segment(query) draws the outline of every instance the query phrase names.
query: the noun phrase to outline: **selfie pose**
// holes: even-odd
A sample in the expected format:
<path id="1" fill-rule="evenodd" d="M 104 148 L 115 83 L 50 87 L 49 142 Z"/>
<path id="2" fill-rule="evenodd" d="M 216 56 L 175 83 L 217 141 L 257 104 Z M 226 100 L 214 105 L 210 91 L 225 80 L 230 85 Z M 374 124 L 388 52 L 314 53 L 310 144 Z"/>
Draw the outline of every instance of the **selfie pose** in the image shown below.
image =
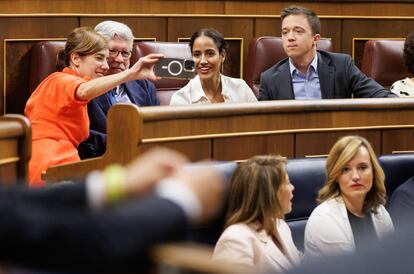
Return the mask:
<path id="1" fill-rule="evenodd" d="M 146 79 L 135 79 L 131 81 L 127 81 L 115 87 L 111 90 L 95 98 L 88 103 L 88 116 L 90 120 L 89 135 L 88 139 L 80 144 L 78 148 L 79 155 L 81 159 L 85 159 L 100 156 L 104 154 L 106 150 L 107 115 L 110 108 L 114 105 L 120 103 L 131 103 L 141 107 L 144 106 L 151 106 L 160 104 L 157 98 L 156 88 L 152 82 Z M 131 30 L 127 25 L 114 21 L 108 20 L 102 22 L 95 26 L 95 31 L 106 39 L 108 43 L 109 55 L 107 59 L 108 65 L 108 69 L 105 75 L 110 75 L 120 73 L 126 70 L 130 67 L 133 45 L 134 36 Z"/>
<path id="2" fill-rule="evenodd" d="M 193 34 L 190 40 L 189 44 L 195 65 L 197 76 L 188 83 L 185 87 L 174 93 L 171 99 L 170 105 L 181 105 L 198 104 L 240 102 L 256 102 L 257 99 L 252 91 L 242 79 L 228 77 L 221 74 L 221 70 L 226 57 L 226 43 L 221 33 L 213 29 L 201 29 Z"/>
<path id="3" fill-rule="evenodd" d="M 153 71 L 153 64 L 164 56 L 160 54 L 150 54 L 137 61 L 131 68 L 116 74 L 105 76 L 109 68 L 107 61 L 109 54 L 107 40 L 89 27 L 79 27 L 69 34 L 64 48 L 58 52 L 58 66 L 63 70 L 52 74 L 42 81 L 27 101 L 25 109 L 25 114 L 29 119 L 32 125 L 32 157 L 29 163 L 29 185 L 34 186 L 43 186 L 44 182 L 41 177 L 42 173 L 46 171 L 49 166 L 79 161 L 77 146 L 89 136 L 89 120 L 87 110 L 87 103 L 92 99 L 110 90 L 124 82 L 136 79 L 157 79 Z"/>

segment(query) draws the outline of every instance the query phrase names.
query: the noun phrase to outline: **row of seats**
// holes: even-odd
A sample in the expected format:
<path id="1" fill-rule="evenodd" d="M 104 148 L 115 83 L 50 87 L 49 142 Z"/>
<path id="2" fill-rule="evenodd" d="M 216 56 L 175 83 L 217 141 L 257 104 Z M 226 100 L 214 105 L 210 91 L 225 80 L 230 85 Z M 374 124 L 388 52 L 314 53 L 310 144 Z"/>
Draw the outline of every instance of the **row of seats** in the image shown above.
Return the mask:
<path id="1" fill-rule="evenodd" d="M 404 66 L 403 61 L 403 49 L 404 41 L 398 40 L 371 40 L 366 43 L 362 63 L 362 71 L 387 88 L 391 86 L 394 81 L 402 79 L 409 75 Z M 249 47 L 247 65 L 246 83 L 252 88 L 254 93 L 258 96 L 260 83 L 260 74 L 278 62 L 286 57 L 282 44 L 282 38 L 266 36 L 251 39 Z M 36 87 L 46 76 L 55 71 L 56 57 L 57 49 L 64 46 L 64 41 L 45 41 L 37 43 L 33 46 L 31 54 L 32 58 L 30 68 L 29 87 L 31 93 Z M 190 58 L 191 54 L 188 45 L 184 43 L 154 42 L 135 42 L 133 48 L 133 53 L 131 63 L 135 63 L 141 57 L 151 53 L 158 52 L 162 53 L 167 57 Z M 173 92 L 184 86 L 189 81 L 185 80 L 163 79 L 155 82 L 161 105 L 168 105 Z M 332 40 L 327 38 L 322 38 L 317 45 L 318 49 L 332 51 Z"/>
<path id="2" fill-rule="evenodd" d="M 290 159 L 287 164 L 287 170 L 290 181 L 294 186 L 293 211 L 285 217 L 292 231 L 292 236 L 296 245 L 299 249 L 303 250 L 304 246 L 304 232 L 307 220 L 313 210 L 316 206 L 316 199 L 319 189 L 323 186 L 326 176 L 326 158 L 303 158 L 299 159 Z M 393 154 L 391 155 L 381 155 L 378 159 L 385 173 L 385 184 L 387 191 L 387 196 L 390 197 L 396 188 L 414 175 L 414 154 Z M 188 239 L 191 241 L 203 242 L 214 246 L 223 229 L 224 221 L 224 214 L 213 225 L 206 227 L 191 227 L 188 232 Z"/>

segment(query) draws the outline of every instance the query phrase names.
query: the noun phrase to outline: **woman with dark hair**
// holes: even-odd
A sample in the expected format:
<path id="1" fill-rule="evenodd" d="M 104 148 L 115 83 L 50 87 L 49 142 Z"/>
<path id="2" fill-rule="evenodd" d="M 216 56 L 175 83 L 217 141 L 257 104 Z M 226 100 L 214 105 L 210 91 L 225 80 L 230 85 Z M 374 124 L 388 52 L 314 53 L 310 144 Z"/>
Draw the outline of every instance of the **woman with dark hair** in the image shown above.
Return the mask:
<path id="1" fill-rule="evenodd" d="M 41 186 L 45 183 L 41 180 L 41 174 L 46 171 L 49 166 L 80 161 L 76 147 L 89 136 L 89 120 L 87 110 L 87 103 L 92 99 L 108 91 L 126 81 L 146 78 L 157 79 L 153 72 L 153 65 L 162 55 L 154 54 L 143 57 L 129 69 L 115 75 L 104 76 L 108 69 L 107 59 L 109 54 L 108 46 L 106 40 L 89 27 L 79 27 L 69 34 L 65 47 L 59 51 L 57 66 L 61 71 L 52 74 L 42 81 L 27 101 L 25 109 L 25 114 L 32 123 L 32 157 L 29 163 L 29 185 L 34 186 Z"/>
<path id="2" fill-rule="evenodd" d="M 411 78 L 408 77 L 404 79 L 394 82 L 390 89 L 391 91 L 401 97 L 414 97 L 414 32 L 410 32 L 407 37 L 404 44 L 403 59 L 408 72 L 411 74 Z"/>
<path id="3" fill-rule="evenodd" d="M 364 138 L 357 136 L 345 136 L 336 142 L 329 154 L 326 165 L 326 174 L 327 178 L 325 184 L 319 192 L 317 200 L 319 204 L 313 211 L 308 220 L 305 230 L 305 257 L 315 257 L 340 253 L 352 252 L 361 248 L 368 242 L 375 241 L 394 230 L 391 219 L 384 206 L 386 199 L 386 191 L 384 183 L 385 175 L 369 142 Z"/>
<path id="4" fill-rule="evenodd" d="M 193 34 L 189 44 L 195 65 L 197 76 L 188 83 L 185 87 L 174 93 L 171 99 L 170 105 L 206 104 L 211 103 L 234 102 L 255 102 L 257 99 L 252 91 L 242 79 L 228 77 L 221 74 L 221 70 L 226 57 L 226 42 L 221 33 L 213 29 L 201 29 Z"/>
<path id="5" fill-rule="evenodd" d="M 293 186 L 290 182 L 285 167 L 286 159 L 280 156 L 257 156 L 241 164 L 234 173 L 231 179 L 229 193 L 229 207 L 227 217 L 226 228 L 215 246 L 213 259 L 229 261 L 247 266 L 279 272 L 287 271 L 301 262 L 302 254 L 297 249 L 293 242 L 290 229 L 284 220 L 284 215 L 292 210 Z"/>

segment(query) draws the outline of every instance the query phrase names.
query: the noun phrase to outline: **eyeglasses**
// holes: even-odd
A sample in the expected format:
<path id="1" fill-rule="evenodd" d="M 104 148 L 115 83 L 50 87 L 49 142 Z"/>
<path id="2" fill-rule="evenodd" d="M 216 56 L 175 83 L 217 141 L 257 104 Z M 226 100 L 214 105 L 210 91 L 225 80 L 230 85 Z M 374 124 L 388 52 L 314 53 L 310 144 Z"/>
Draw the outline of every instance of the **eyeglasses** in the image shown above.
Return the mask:
<path id="1" fill-rule="evenodd" d="M 124 59 L 129 59 L 131 57 L 132 53 L 131 51 L 123 51 L 113 50 L 109 50 L 109 57 L 116 58 L 120 53 L 121 55 Z"/>

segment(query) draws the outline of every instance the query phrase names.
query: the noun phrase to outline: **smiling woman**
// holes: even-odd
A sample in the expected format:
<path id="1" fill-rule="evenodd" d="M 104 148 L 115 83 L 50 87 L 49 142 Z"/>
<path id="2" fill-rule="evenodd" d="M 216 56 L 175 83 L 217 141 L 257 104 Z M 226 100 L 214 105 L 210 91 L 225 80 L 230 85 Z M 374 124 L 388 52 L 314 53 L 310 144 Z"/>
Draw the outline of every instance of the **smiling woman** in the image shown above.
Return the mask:
<path id="1" fill-rule="evenodd" d="M 258 100 L 245 82 L 241 79 L 228 77 L 221 74 L 221 70 L 226 57 L 226 43 L 221 33 L 213 29 L 201 29 L 193 34 L 189 43 L 195 65 L 197 76 L 188 83 L 185 87 L 174 93 L 171 99 L 170 105 L 206 104 L 211 103 L 234 102 L 254 102 Z"/>
<path id="2" fill-rule="evenodd" d="M 357 136 L 347 136 L 340 139 L 332 148 L 327 159 L 327 178 L 324 186 L 319 192 L 318 198 L 319 206 L 314 209 L 307 223 L 305 231 L 305 256 L 314 257 L 358 250 L 369 242 L 378 240 L 393 230 L 393 225 L 390 217 L 384 206 L 386 195 L 384 181 L 384 173 L 369 142 L 364 138 Z"/>
<path id="3" fill-rule="evenodd" d="M 44 186 L 41 175 L 49 166 L 80 161 L 76 147 L 89 136 L 89 120 L 87 110 L 87 103 L 92 99 L 110 90 L 116 86 L 126 81 L 145 78 L 156 79 L 153 70 L 153 65 L 162 55 L 152 54 L 142 58 L 129 69 L 114 75 L 104 76 L 108 70 L 107 59 L 109 55 L 108 46 L 106 40 L 92 29 L 88 27 L 80 27 L 70 33 L 64 48 L 59 51 L 57 68 L 61 71 L 52 74 L 42 81 L 27 101 L 25 109 L 25 114 L 32 123 L 32 157 L 29 163 L 29 185 L 34 186 Z"/>

